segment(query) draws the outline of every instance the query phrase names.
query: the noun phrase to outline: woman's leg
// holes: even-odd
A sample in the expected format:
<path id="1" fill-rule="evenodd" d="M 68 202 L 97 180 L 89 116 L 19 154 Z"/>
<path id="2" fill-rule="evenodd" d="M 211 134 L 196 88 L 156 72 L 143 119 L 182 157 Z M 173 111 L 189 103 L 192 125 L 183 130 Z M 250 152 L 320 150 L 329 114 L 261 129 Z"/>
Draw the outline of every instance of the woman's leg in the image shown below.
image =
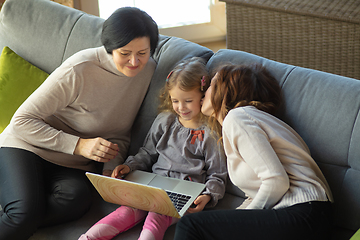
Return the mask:
<path id="1" fill-rule="evenodd" d="M 92 200 L 92 187 L 83 170 L 75 169 L 64 167 L 44 161 L 44 177 L 47 208 L 42 226 L 49 226 L 71 221 L 79 218 L 85 214 L 91 206 Z"/>
<path id="2" fill-rule="evenodd" d="M 272 240 L 304 240 L 302 239 L 313 240 L 330 239 L 331 215 L 331 204 L 328 202 L 310 202 L 295 205 L 287 208 L 276 210 L 228 210 L 206 211 L 187 215 L 182 218 L 177 225 L 174 240 L 183 240 L 204 239 L 208 240 L 233 239 L 244 239 L 261 240 L 265 239 Z"/>
<path id="3" fill-rule="evenodd" d="M 120 233 L 125 231 L 133 227 L 143 220 L 148 212 L 125 206 L 121 206 L 111 213 L 106 216 L 89 229 L 86 233 L 80 236 L 79 240 L 106 240 L 111 239 Z"/>
<path id="4" fill-rule="evenodd" d="M 0 204 L 3 210 L 0 213 L 0 240 L 15 239 L 28 239 L 36 230 L 39 226 L 47 226 L 62 223 L 76 219 L 83 215 L 90 207 L 92 198 L 91 191 L 91 187 L 85 175 L 84 171 L 59 166 L 46 161 L 35 154 L 25 150 L 13 148 L 0 148 Z"/>
<path id="5" fill-rule="evenodd" d="M 7 239 L 17 240 L 28 239 L 36 230 L 42 222 L 46 207 L 44 194 L 42 163 L 43 160 L 33 153 L 21 149 L 9 148 L 0 148 L 0 204 L 2 207 L 0 214 L 0 240 L 9 240 Z"/>
<path id="6" fill-rule="evenodd" d="M 139 238 L 141 240 L 162 240 L 166 231 L 169 226 L 178 221 L 178 220 L 179 219 L 168 216 L 152 212 L 149 212 L 144 223 L 144 225 L 141 234 Z"/>

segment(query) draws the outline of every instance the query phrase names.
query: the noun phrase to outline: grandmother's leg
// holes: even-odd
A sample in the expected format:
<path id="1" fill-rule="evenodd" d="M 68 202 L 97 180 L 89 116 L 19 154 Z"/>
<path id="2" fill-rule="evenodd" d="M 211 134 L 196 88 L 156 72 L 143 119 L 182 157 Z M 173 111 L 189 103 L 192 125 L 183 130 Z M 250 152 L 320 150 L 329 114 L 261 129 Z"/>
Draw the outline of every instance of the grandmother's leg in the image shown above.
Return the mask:
<path id="1" fill-rule="evenodd" d="M 92 201 L 92 187 L 83 170 L 69 168 L 56 165 L 46 161 L 44 169 L 45 193 L 46 193 L 47 209 L 42 226 L 48 226 L 68 222 L 79 218 L 85 214 L 90 208 Z"/>
<path id="2" fill-rule="evenodd" d="M 0 148 L 0 204 L 2 208 L 0 215 L 0 240 L 15 240 L 28 239 L 36 230 L 41 223 L 45 212 L 45 202 L 43 180 L 43 172 L 42 159 L 30 152 L 25 150 L 13 148 Z"/>
<path id="3" fill-rule="evenodd" d="M 276 210 L 227 210 L 205 211 L 184 216 L 177 224 L 174 240 L 198 240 L 203 239 L 210 240 L 233 239 L 244 239 L 261 240 L 265 239 L 272 240 L 301 240 L 305 239 L 310 240 L 325 240 L 330 239 L 331 217 L 331 204 L 328 202 L 309 202 L 296 205 L 282 209 Z"/>

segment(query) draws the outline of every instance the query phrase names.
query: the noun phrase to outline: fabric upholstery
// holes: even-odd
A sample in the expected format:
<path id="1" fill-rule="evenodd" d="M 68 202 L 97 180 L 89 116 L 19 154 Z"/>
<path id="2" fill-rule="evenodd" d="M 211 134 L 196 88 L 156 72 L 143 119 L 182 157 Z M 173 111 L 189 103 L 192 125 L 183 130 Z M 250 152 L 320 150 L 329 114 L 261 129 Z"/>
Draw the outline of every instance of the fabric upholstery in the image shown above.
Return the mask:
<path id="1" fill-rule="evenodd" d="M 49 73 L 61 64 L 68 40 L 69 36 L 74 24 L 83 13 L 80 12 L 51 1 L 46 0 L 47 4 L 43 4 L 44 0 L 32 0 L 30 1 L 6 1 L 1 10 L 0 39 L 0 50 L 5 46 L 8 46 L 25 59 L 39 68 Z M 84 39 L 90 38 L 84 35 Z"/>
<path id="2" fill-rule="evenodd" d="M 10 122 L 11 118 L 16 110 L 37 87 L 47 78 L 48 74 L 26 61 L 9 48 L 5 46 L 0 57 L 0 112 L 1 110 L 0 119 L 0 134 Z"/>
<path id="3" fill-rule="evenodd" d="M 350 240 L 360 240 L 360 228 L 351 238 Z"/>
<path id="4" fill-rule="evenodd" d="M 165 36 L 160 36 L 160 41 L 154 55 L 157 67 L 146 96 L 132 130 L 133 136 L 129 153 L 134 154 L 143 142 L 145 135 L 157 113 L 158 95 L 167 75 L 179 60 L 196 55 L 208 61 L 207 68 L 212 71 L 222 64 L 230 62 L 238 64 L 261 63 L 274 75 L 282 87 L 285 103 L 277 115 L 298 131 L 308 145 L 314 158 L 322 170 L 330 185 L 335 199 L 334 210 L 334 217 L 333 240 L 348 240 L 360 226 L 360 187 L 360 150 L 358 146 L 360 141 L 359 111 L 360 105 L 360 81 L 326 73 L 285 64 L 244 52 L 232 50 L 221 50 L 214 54 L 211 50 L 180 38 Z M 100 46 L 101 27 L 104 20 L 61 5 L 48 0 L 6 0 L 0 12 L 0 48 L 8 46 L 25 59 L 46 72 L 50 73 L 67 58 L 79 50 L 87 48 Z M 55 239 L 76 239 L 98 220 L 113 210 L 117 207 L 101 200 L 100 196 L 94 193 L 94 204 L 90 211 L 82 218 L 77 221 L 62 225 L 40 229 L 30 240 Z M 216 208 L 220 209 L 229 208 L 236 208 L 244 199 L 241 191 L 229 183 L 224 199 L 220 201 Z M 140 225 L 114 239 L 137 239 L 141 229 Z M 166 233 L 164 239 L 173 239 L 174 227 L 170 227 Z"/>
<path id="5" fill-rule="evenodd" d="M 62 59 L 62 62 L 75 53 L 83 49 L 97 47 L 102 46 L 101 40 L 101 31 L 104 20 L 98 17 L 82 13 L 74 24 L 74 26 L 69 35 L 66 47 L 64 51 L 64 55 Z M 78 40 L 81 39 L 81 41 Z"/>

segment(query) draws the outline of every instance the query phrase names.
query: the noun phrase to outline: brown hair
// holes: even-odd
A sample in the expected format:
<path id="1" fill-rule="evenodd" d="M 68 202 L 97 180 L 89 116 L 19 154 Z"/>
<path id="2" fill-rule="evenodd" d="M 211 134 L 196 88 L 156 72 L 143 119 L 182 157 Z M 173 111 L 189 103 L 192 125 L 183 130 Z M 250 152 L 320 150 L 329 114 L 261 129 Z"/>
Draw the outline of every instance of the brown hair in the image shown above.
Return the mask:
<path id="1" fill-rule="evenodd" d="M 217 74 L 217 75 L 212 84 L 212 90 L 211 101 L 214 111 L 214 117 L 224 119 L 228 112 L 232 109 L 244 106 L 253 106 L 260 110 L 264 111 L 271 114 L 274 114 L 280 106 L 282 102 L 281 89 L 277 81 L 265 68 L 258 64 L 248 65 L 249 66 L 241 65 L 228 65 L 221 67 Z"/>
<path id="2" fill-rule="evenodd" d="M 173 109 L 172 104 L 171 97 L 169 93 L 170 90 L 177 86 L 184 91 L 191 91 L 198 88 L 200 93 L 204 94 L 210 84 L 209 75 L 204 62 L 201 58 L 197 57 L 193 57 L 182 61 L 169 73 L 169 75 L 166 80 L 166 83 L 163 89 L 161 90 L 159 111 L 170 111 L 175 113 Z M 202 86 L 202 78 L 203 80 L 204 86 Z"/>

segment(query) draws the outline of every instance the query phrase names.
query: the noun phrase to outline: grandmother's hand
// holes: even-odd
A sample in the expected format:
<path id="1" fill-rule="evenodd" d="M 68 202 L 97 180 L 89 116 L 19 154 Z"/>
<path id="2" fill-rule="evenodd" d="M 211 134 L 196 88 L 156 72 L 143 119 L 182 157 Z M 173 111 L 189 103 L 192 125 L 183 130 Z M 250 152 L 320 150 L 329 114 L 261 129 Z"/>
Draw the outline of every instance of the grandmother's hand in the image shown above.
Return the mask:
<path id="1" fill-rule="evenodd" d="M 102 138 L 98 137 L 99 138 L 88 139 L 84 139 L 80 138 L 78 142 L 74 151 L 75 156 L 76 155 L 80 155 L 92 160 L 100 162 L 107 162 L 114 158 L 115 158 L 118 153 L 119 149 L 117 144 L 114 144 Z"/>

